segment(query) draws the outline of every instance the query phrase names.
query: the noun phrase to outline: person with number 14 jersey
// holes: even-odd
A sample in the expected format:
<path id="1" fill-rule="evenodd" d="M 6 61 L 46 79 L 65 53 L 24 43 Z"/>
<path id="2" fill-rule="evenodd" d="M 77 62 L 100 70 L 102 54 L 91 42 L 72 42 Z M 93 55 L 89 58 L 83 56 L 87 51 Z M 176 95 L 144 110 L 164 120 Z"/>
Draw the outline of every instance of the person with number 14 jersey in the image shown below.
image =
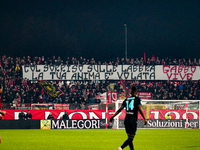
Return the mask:
<path id="1" fill-rule="evenodd" d="M 126 115 L 124 123 L 125 125 L 125 129 L 128 136 L 128 139 L 122 144 L 123 145 L 116 150 L 121 150 L 125 148 L 125 147 L 129 145 L 130 149 L 130 150 L 134 150 L 132 141 L 133 141 L 135 134 L 136 134 L 137 126 L 138 111 L 139 111 L 144 120 L 144 123 L 146 126 L 147 122 L 147 121 L 144 115 L 143 111 L 141 107 L 141 99 L 138 97 L 136 97 L 137 93 L 137 87 L 135 86 L 134 85 L 131 89 L 131 97 L 128 98 L 124 100 L 121 107 L 115 113 L 110 119 L 109 122 L 113 122 L 112 121 L 116 115 L 118 115 L 121 111 L 121 110 L 125 108 L 126 110 Z"/>

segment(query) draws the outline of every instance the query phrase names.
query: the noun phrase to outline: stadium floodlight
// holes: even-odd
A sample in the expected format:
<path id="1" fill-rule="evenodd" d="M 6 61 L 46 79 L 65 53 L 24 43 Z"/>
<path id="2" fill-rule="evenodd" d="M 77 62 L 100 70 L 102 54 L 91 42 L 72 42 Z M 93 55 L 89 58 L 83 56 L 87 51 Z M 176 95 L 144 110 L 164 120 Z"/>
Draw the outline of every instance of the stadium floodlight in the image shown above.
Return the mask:
<path id="1" fill-rule="evenodd" d="M 124 24 L 125 36 L 125 60 L 127 60 L 127 26 L 128 25 Z"/>

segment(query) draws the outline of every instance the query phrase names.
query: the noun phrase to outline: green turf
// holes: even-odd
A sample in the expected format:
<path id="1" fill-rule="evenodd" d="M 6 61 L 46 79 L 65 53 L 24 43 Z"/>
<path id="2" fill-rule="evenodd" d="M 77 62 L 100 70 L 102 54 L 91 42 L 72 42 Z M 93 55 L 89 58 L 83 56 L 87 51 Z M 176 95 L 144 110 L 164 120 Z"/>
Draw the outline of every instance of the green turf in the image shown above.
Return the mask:
<path id="1" fill-rule="evenodd" d="M 123 129 L 118 130 L 110 129 L 77 129 L 73 130 L 0 130 L 0 133 L 2 141 L 0 145 L 0 150 L 114 150 L 122 144 L 127 137 Z M 134 144 L 135 150 L 200 150 L 200 129 L 138 129 L 137 134 L 134 140 Z M 129 150 L 128 146 L 125 150 Z"/>

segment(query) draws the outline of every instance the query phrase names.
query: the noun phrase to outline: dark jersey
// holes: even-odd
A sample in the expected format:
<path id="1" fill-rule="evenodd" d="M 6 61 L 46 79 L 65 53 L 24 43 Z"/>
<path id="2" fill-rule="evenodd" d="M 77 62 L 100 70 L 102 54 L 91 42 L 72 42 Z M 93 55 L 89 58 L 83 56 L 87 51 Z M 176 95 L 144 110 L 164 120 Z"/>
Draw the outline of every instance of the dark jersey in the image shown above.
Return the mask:
<path id="1" fill-rule="evenodd" d="M 25 120 L 25 114 L 24 113 L 20 113 L 19 116 L 19 120 Z"/>
<path id="2" fill-rule="evenodd" d="M 49 119 L 54 119 L 53 115 L 50 115 L 46 118 Z"/>
<path id="3" fill-rule="evenodd" d="M 130 97 L 126 99 L 123 101 L 122 106 L 126 108 L 126 114 L 136 118 L 138 117 L 138 109 L 139 111 L 138 106 L 139 106 L 143 105 L 141 103 L 141 99 L 138 97 L 133 96 L 131 97 Z"/>
<path id="4" fill-rule="evenodd" d="M 27 113 L 25 117 L 27 119 L 32 119 L 32 114 L 31 113 Z"/>
<path id="5" fill-rule="evenodd" d="M 66 114 L 64 114 L 62 118 L 63 119 L 65 120 L 69 120 L 69 116 Z"/>

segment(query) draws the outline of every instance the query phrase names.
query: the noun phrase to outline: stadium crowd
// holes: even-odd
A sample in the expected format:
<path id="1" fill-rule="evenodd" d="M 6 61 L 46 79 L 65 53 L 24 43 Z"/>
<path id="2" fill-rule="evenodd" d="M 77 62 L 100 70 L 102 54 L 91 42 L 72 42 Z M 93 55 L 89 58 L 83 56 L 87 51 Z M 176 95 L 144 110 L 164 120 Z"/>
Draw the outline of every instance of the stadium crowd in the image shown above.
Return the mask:
<path id="1" fill-rule="evenodd" d="M 107 65 L 105 64 L 114 65 L 128 64 L 135 65 L 177 65 L 196 66 L 200 65 L 200 59 L 179 59 L 179 60 L 167 58 L 160 59 L 160 58 L 153 56 L 150 58 L 145 59 L 143 58 L 133 58 L 125 60 L 124 58 L 116 58 L 116 60 L 108 61 L 107 62 L 97 61 L 94 58 L 88 59 L 82 57 L 78 58 L 72 57 L 73 58 L 68 57 L 64 59 L 60 57 L 45 58 L 44 56 L 40 57 L 31 57 L 29 56 L 20 58 L 20 57 L 13 58 L 5 56 L 0 56 L 0 82 L 3 86 L 3 93 L 1 103 L 10 103 L 14 104 L 23 103 L 71 103 L 72 109 L 76 108 L 80 108 L 84 109 L 85 105 L 89 103 L 100 103 L 101 100 L 94 98 L 101 93 L 112 91 L 123 93 L 123 88 L 119 81 L 100 81 L 96 82 L 90 81 L 83 81 L 79 82 L 71 81 L 53 81 L 59 84 L 60 89 L 65 93 L 59 97 L 53 98 L 49 97 L 42 89 L 37 82 L 30 81 L 27 79 L 23 79 L 22 74 L 22 65 L 38 65 L 42 64 L 55 65 L 71 65 L 69 64 L 86 65 Z M 200 81 L 128 81 L 126 86 L 137 85 L 138 91 L 145 92 L 152 92 L 152 99 L 200 99 Z M 110 88 L 110 84 L 114 84 L 114 88 Z"/>

